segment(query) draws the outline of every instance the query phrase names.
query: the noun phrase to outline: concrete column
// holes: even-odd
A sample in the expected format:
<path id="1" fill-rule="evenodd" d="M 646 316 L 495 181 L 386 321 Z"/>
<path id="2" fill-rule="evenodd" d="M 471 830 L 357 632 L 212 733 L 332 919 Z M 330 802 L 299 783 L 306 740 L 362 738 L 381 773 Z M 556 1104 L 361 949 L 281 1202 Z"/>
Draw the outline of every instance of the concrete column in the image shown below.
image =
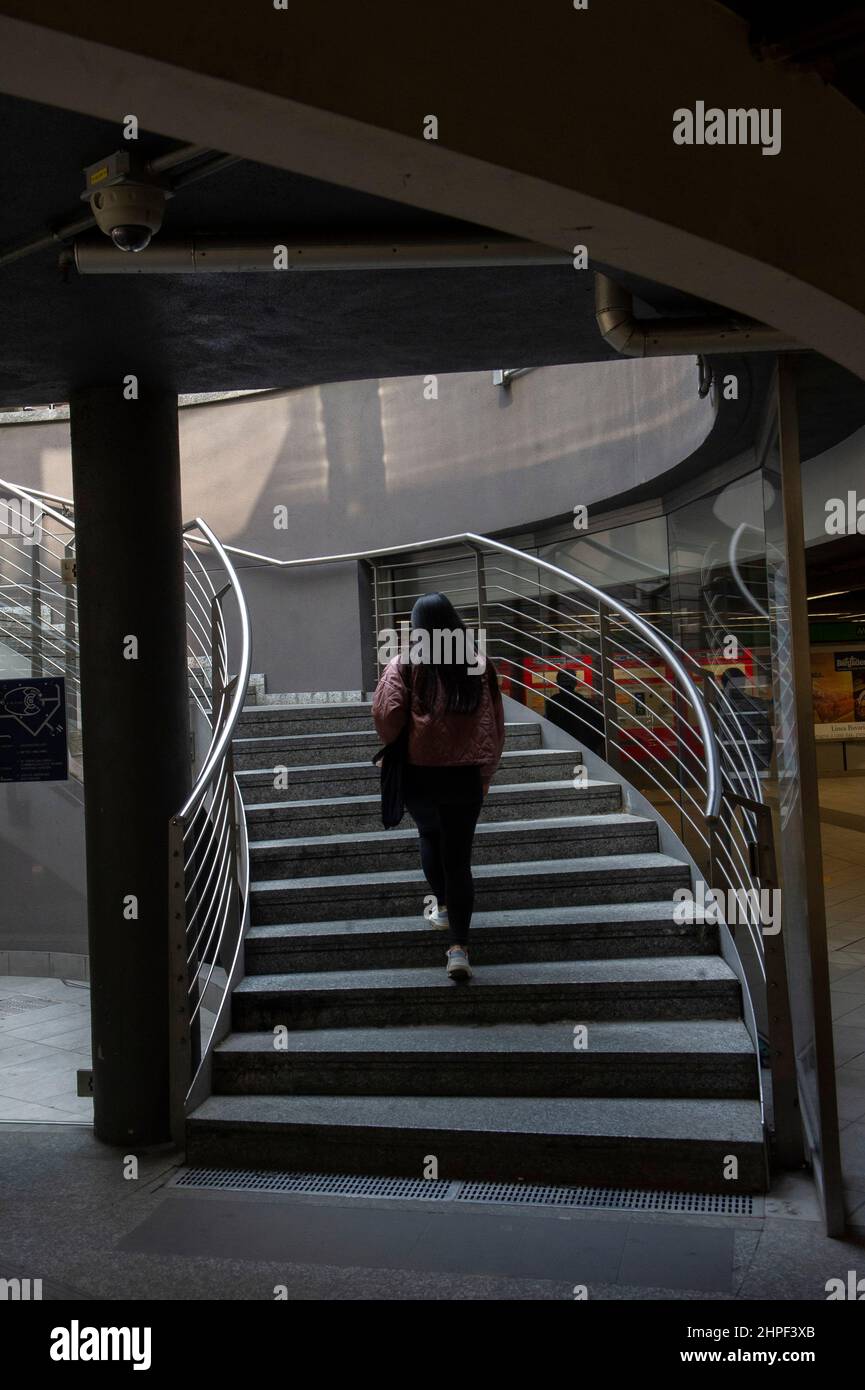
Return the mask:
<path id="1" fill-rule="evenodd" d="M 97 1137 L 119 1145 L 161 1143 L 169 1137 L 168 1076 L 168 823 L 187 795 L 190 774 L 185 612 L 176 395 L 142 388 L 140 400 L 127 400 L 119 384 L 74 391 L 70 401 L 72 463 L 76 521 L 95 1120 Z"/>

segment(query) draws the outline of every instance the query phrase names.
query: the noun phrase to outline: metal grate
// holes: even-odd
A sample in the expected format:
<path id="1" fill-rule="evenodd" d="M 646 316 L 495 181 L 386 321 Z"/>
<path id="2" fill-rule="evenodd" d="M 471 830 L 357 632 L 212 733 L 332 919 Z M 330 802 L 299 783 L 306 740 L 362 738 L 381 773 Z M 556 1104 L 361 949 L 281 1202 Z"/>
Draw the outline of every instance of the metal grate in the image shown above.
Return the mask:
<path id="1" fill-rule="evenodd" d="M 578 1208 L 600 1208 L 637 1211 L 663 1211 L 685 1213 L 748 1216 L 754 1214 L 754 1198 L 749 1194 L 720 1194 L 592 1187 L 558 1187 L 515 1183 L 463 1182 L 454 1200 L 473 1202 L 523 1204 Z"/>
<path id="2" fill-rule="evenodd" d="M 499 1204 L 737 1216 L 757 1215 L 754 1197 L 749 1194 L 721 1194 L 590 1187 L 565 1187 L 511 1183 L 458 1181 L 337 1174 L 222 1169 L 195 1167 L 180 1170 L 169 1185 L 176 1187 L 240 1191 L 285 1192 L 375 1198 L 391 1198 Z"/>
<path id="3" fill-rule="evenodd" d="M 375 1177 L 356 1175 L 244 1170 L 237 1171 L 207 1168 L 192 1168 L 179 1171 L 171 1186 L 255 1191 L 307 1193 L 362 1197 L 440 1200 L 452 1196 L 456 1184 L 447 1181 L 392 1177 Z"/>
<path id="4" fill-rule="evenodd" d="M 16 996 L 12 995 L 0 998 L 0 1018 L 48 1007 L 58 1001 L 40 999 L 27 996 Z"/>

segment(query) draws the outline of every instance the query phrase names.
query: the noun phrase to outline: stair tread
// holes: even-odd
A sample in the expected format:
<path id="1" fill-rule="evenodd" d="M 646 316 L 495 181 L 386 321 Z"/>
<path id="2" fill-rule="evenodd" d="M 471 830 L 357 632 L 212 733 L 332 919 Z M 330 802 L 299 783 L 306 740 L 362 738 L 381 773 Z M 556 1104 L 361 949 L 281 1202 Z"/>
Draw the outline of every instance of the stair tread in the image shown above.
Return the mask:
<path id="1" fill-rule="evenodd" d="M 561 925 L 658 922 L 673 922 L 673 903 L 663 901 L 648 901 L 617 904 L 595 904 L 561 907 L 514 909 L 475 912 L 472 917 L 472 933 L 504 926 L 540 927 Z M 395 916 L 381 918 L 363 918 L 301 923 L 255 925 L 247 931 L 246 940 L 278 939 L 282 937 L 302 938 L 306 936 L 351 935 L 376 932 L 391 933 L 433 930 L 421 915 Z"/>
<path id="2" fill-rule="evenodd" d="M 364 727 L 356 729 L 325 732 L 310 732 L 299 734 L 266 734 L 247 736 L 242 734 L 234 736 L 235 745 L 251 745 L 276 742 L 299 745 L 320 742 L 325 739 L 332 743 L 359 741 L 370 741 L 380 738 L 374 727 Z M 536 726 L 521 722 L 505 722 L 505 733 L 533 731 Z"/>
<path id="3" fill-rule="evenodd" d="M 485 1053 L 515 1057 L 521 1053 L 573 1056 L 575 1051 L 568 1023 L 558 1022 L 539 1024 L 505 1022 L 493 1024 L 443 1024 L 332 1029 L 328 1028 L 288 1031 L 276 1053 L 273 1031 L 232 1032 L 215 1047 L 216 1054 L 258 1054 L 280 1058 L 287 1053 L 340 1054 L 420 1054 Z M 755 1056 L 752 1041 L 741 1019 L 693 1021 L 640 1021 L 594 1022 L 589 1025 L 588 1048 L 577 1052 L 577 1061 L 597 1053 L 618 1055 L 639 1054 L 684 1057 L 695 1055 Z"/>
<path id="4" fill-rule="evenodd" d="M 668 984 L 729 983 L 737 979 L 722 957 L 712 955 L 517 963 L 486 966 L 475 974 L 469 988 L 546 987 L 557 985 L 643 984 L 657 982 Z M 448 981 L 443 967 L 418 966 L 391 970 L 372 968 L 356 970 L 278 973 L 245 976 L 235 988 L 236 995 L 295 994 L 306 991 L 333 993 L 342 990 L 381 991 L 386 989 L 421 990 L 462 988 Z"/>
<path id="5" fill-rule="evenodd" d="M 760 1104 L 757 1100 L 562 1098 L 364 1096 L 219 1095 L 209 1097 L 191 1114 L 190 1124 L 217 1123 L 272 1127 L 303 1126 L 414 1130 L 440 1130 L 485 1133 L 515 1133 L 593 1138 L 680 1140 L 695 1142 L 735 1142 L 763 1146 Z"/>
<path id="6" fill-rule="evenodd" d="M 241 713 L 242 718 L 268 714 L 275 711 L 277 715 L 289 712 L 296 712 L 309 714 L 334 713 L 341 716 L 347 713 L 362 712 L 371 717 L 372 702 L 359 700 L 339 703 L 327 701 L 301 704 L 292 702 L 283 704 L 269 701 L 264 704 L 243 705 Z"/>
<path id="7" fill-rule="evenodd" d="M 277 810 L 287 814 L 294 809 L 314 807 L 344 806 L 348 807 L 359 806 L 377 807 L 381 800 L 379 791 L 365 794 L 254 803 L 245 808 L 249 819 L 260 818 L 265 812 Z M 519 794 L 525 796 L 527 792 L 562 791 L 568 790 L 578 795 L 580 791 L 616 793 L 619 789 L 618 784 L 610 781 L 588 781 L 577 791 L 569 779 L 528 783 L 502 784 L 493 783 L 489 795 L 496 796 L 505 793 Z"/>
<path id="8" fill-rule="evenodd" d="M 493 835 L 518 836 L 569 828 L 585 833 L 594 827 L 611 829 L 621 827 L 642 828 L 656 825 L 650 818 L 617 811 L 579 816 L 562 816 L 500 822 L 480 822 L 476 830 L 476 837 L 485 837 Z M 250 847 L 256 851 L 278 849 L 286 850 L 293 846 L 313 847 L 318 846 L 338 847 L 342 845 L 413 843 L 418 833 L 413 826 L 389 830 L 381 829 L 364 832 L 340 832 L 326 835 L 283 837 L 272 840 L 258 840 Z"/>
<path id="9" fill-rule="evenodd" d="M 686 870 L 686 865 L 682 861 L 658 852 L 637 853 L 508 863 L 472 867 L 475 881 L 493 877 L 498 878 L 543 874 L 551 877 L 568 874 L 585 876 L 591 874 L 607 876 L 616 871 L 633 873 L 639 870 Z M 317 887 L 327 888 L 368 886 L 372 881 L 385 885 L 427 883 L 421 870 L 376 870 L 364 874 L 330 875 L 259 880 L 252 884 L 251 892 L 255 894 L 280 891 L 303 893 Z"/>
<path id="10" fill-rule="evenodd" d="M 569 750 L 561 750 L 545 748 L 505 749 L 503 755 L 503 766 L 505 759 L 519 760 L 523 762 L 545 759 L 554 761 L 579 757 L 579 747 Z M 362 768 L 372 774 L 378 775 L 370 760 L 361 759 L 349 761 L 321 764 L 293 765 L 288 769 L 292 775 L 307 772 L 318 775 L 324 772 L 330 774 L 340 770 Z M 267 768 L 244 768 L 236 773 L 237 778 L 272 777 L 272 770 Z"/>

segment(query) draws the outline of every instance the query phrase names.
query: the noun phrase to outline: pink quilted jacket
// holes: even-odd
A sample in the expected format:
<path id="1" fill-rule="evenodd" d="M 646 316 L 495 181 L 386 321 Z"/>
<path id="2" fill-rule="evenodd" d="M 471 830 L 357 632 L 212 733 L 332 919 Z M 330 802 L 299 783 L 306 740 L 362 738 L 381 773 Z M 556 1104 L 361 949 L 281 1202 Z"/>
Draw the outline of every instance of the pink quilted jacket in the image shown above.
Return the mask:
<path id="1" fill-rule="evenodd" d="M 441 708 L 443 697 L 439 693 L 436 710 L 425 714 L 419 706 L 416 694 L 412 691 L 408 759 L 410 764 L 425 766 L 480 765 L 483 785 L 487 787 L 499 764 L 504 742 L 504 709 L 500 693 L 492 691 L 486 675 L 476 677 L 481 683 L 481 700 L 474 714 L 444 713 Z M 409 711 L 409 692 L 400 668 L 399 657 L 394 657 L 383 670 L 373 698 L 372 713 L 376 729 L 384 744 L 392 742 L 404 727 Z M 413 667 L 406 666 L 406 673 L 413 673 Z"/>

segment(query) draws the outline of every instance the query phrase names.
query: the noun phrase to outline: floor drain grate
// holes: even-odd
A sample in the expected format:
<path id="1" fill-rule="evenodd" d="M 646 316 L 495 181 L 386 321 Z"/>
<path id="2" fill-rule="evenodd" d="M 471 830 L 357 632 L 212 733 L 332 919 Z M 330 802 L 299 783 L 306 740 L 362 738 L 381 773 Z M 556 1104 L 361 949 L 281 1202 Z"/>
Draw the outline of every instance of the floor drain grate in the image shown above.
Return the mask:
<path id="1" fill-rule="evenodd" d="M 27 1012 L 48 1007 L 55 1001 L 39 999 L 26 996 L 13 996 L 0 997 L 0 1018 Z"/>
<path id="2" fill-rule="evenodd" d="M 252 1191 L 289 1192 L 363 1197 L 441 1200 L 452 1195 L 455 1184 L 445 1181 L 392 1177 L 374 1177 L 354 1175 L 191 1168 L 180 1172 L 172 1185 L 178 1187 Z"/>
<path id="3" fill-rule="evenodd" d="M 575 1208 L 598 1208 L 622 1210 L 747 1216 L 754 1214 L 754 1198 L 747 1194 L 708 1194 L 688 1192 L 613 1189 L 597 1187 L 557 1187 L 516 1183 L 462 1182 L 456 1195 L 457 1201 L 538 1205 Z"/>
<path id="4" fill-rule="evenodd" d="M 734 1216 L 754 1216 L 755 1199 L 749 1194 L 714 1194 L 591 1187 L 564 1187 L 510 1183 L 434 1180 L 337 1174 L 222 1169 L 197 1167 L 182 1169 L 171 1182 L 172 1187 L 234 1191 L 276 1192 L 378 1198 L 472 1202 L 476 1203 Z"/>

